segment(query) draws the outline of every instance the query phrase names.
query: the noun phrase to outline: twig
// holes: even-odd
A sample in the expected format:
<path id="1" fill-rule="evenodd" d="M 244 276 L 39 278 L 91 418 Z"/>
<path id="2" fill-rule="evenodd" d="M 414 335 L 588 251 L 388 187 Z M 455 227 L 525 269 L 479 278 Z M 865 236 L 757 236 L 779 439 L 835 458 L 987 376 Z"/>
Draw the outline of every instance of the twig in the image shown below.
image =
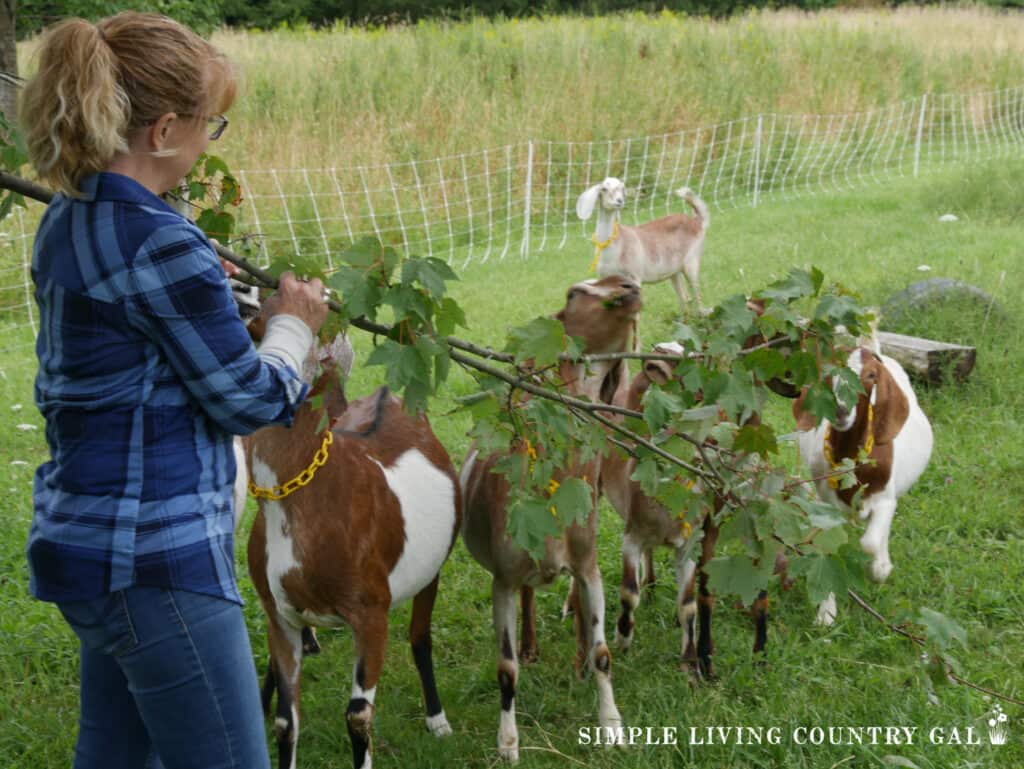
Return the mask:
<path id="1" fill-rule="evenodd" d="M 890 622 L 852 589 L 848 589 L 848 594 L 853 601 L 870 615 L 884 625 L 891 631 L 908 639 L 918 646 L 927 647 L 927 641 Z M 946 673 L 953 680 L 962 685 L 998 699 L 1020 706 L 1024 706 L 1024 701 L 996 691 L 970 682 L 948 669 L 948 663 L 942 662 L 947 668 Z"/>

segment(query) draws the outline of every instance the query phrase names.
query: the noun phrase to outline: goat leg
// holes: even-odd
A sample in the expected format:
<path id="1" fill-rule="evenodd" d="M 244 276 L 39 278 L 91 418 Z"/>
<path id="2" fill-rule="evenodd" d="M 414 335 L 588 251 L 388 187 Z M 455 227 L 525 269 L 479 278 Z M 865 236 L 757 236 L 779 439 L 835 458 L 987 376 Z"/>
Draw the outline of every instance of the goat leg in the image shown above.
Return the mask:
<path id="1" fill-rule="evenodd" d="M 299 709 L 301 685 L 301 632 L 277 616 L 268 614 L 268 639 L 272 657 L 270 671 L 274 678 L 273 686 L 264 685 L 264 692 L 277 690 L 277 706 L 275 712 L 274 730 L 278 751 L 278 769 L 288 769 L 295 765 L 295 755 L 299 723 Z M 265 703 L 269 707 L 269 695 Z"/>
<path id="2" fill-rule="evenodd" d="M 354 769 L 368 769 L 372 764 L 372 752 L 371 731 L 376 690 L 384 660 L 388 631 L 387 606 L 369 608 L 360 620 L 353 622 L 357 659 L 354 667 L 352 693 L 346 712 L 347 729 L 352 743 Z"/>
<path id="3" fill-rule="evenodd" d="M 539 657 L 536 633 L 536 610 L 534 598 L 534 588 L 525 585 L 520 588 L 521 618 L 521 633 L 519 653 L 519 661 L 523 664 L 534 663 Z"/>
<path id="4" fill-rule="evenodd" d="M 501 758 L 510 762 L 517 762 L 519 758 L 519 741 L 515 711 L 515 695 L 518 676 L 518 665 L 515 654 L 516 606 L 514 589 L 500 583 L 495 579 L 492 584 L 493 621 L 499 649 L 499 658 L 497 675 L 500 692 L 501 708 L 498 737 L 498 751 Z"/>
<path id="5" fill-rule="evenodd" d="M 409 632 L 410 643 L 414 660 L 420 677 L 426 708 L 426 724 L 429 731 L 439 737 L 450 735 L 452 731 L 439 699 L 434 673 L 432 654 L 431 620 L 438 587 L 438 576 L 414 597 Z"/>

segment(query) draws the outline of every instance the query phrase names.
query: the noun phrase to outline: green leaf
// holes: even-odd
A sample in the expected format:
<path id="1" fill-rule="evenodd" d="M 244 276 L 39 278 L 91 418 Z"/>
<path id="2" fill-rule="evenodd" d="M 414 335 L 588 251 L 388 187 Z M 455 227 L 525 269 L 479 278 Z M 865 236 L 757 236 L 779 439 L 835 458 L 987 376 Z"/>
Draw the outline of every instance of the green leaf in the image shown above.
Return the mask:
<path id="1" fill-rule="evenodd" d="M 846 600 L 846 593 L 849 583 L 846 567 L 842 559 L 836 556 L 816 554 L 809 554 L 790 561 L 790 573 L 793 577 L 806 576 L 808 595 L 812 603 L 817 604 L 825 600 L 830 594 L 834 594 L 838 605 L 843 604 Z"/>
<path id="2" fill-rule="evenodd" d="M 803 406 L 804 410 L 808 411 L 816 417 L 816 422 L 826 419 L 832 420 L 836 419 L 836 403 L 833 391 L 825 382 L 819 381 L 808 390 Z"/>
<path id="3" fill-rule="evenodd" d="M 649 496 L 655 496 L 658 490 L 660 479 L 660 469 L 654 456 L 645 456 L 638 461 L 634 471 L 629 479 L 639 482 L 643 492 Z"/>
<path id="4" fill-rule="evenodd" d="M 394 312 L 394 324 L 410 318 L 425 324 L 430 318 L 432 313 L 428 304 L 428 300 L 419 290 L 412 286 L 404 284 L 398 284 L 392 286 L 385 291 L 381 299 L 382 303 L 393 308 Z"/>
<path id="5" fill-rule="evenodd" d="M 680 412 L 681 408 L 678 398 L 674 398 L 657 385 L 653 385 L 646 392 L 643 399 L 643 409 L 644 419 L 651 433 L 656 433 L 661 430 L 672 414 Z"/>
<path id="6" fill-rule="evenodd" d="M 548 501 L 535 496 L 514 496 L 508 510 L 507 531 L 515 544 L 524 549 L 535 559 L 543 558 L 545 550 L 545 536 L 559 536 L 562 528 L 557 519 L 550 511 L 551 505 Z"/>
<path id="7" fill-rule="evenodd" d="M 230 176 L 230 171 L 226 162 L 220 157 L 216 155 L 205 155 L 204 172 L 206 176 L 213 176 L 219 173 Z"/>
<path id="8" fill-rule="evenodd" d="M 435 312 L 435 320 L 438 333 L 443 336 L 452 335 L 457 327 L 468 328 L 464 312 L 457 302 L 452 297 L 444 297 L 439 304 Z"/>
<path id="9" fill-rule="evenodd" d="M 371 319 L 376 318 L 376 309 L 381 300 L 382 292 L 379 282 L 375 279 L 368 279 L 363 272 L 351 267 L 342 267 L 329 277 L 327 282 L 329 286 L 340 294 L 342 305 L 348 317 L 353 317 L 365 316 Z"/>
<path id="10" fill-rule="evenodd" d="M 717 403 L 735 421 L 740 421 L 758 410 L 759 404 L 754 384 L 749 373 L 738 372 L 727 376 L 727 385 L 715 401 L 705 399 L 705 403 Z"/>
<path id="11" fill-rule="evenodd" d="M 225 242 L 229 239 L 234 228 L 234 216 L 229 213 L 212 209 L 204 209 L 196 219 L 196 225 L 209 237 Z"/>
<path id="12" fill-rule="evenodd" d="M 505 351 L 514 353 L 516 363 L 521 364 L 533 358 L 535 368 L 544 368 L 557 362 L 559 356 L 565 348 L 564 328 L 558 320 L 539 316 L 524 326 L 511 329 Z"/>
<path id="13" fill-rule="evenodd" d="M 719 326 L 732 336 L 745 339 L 754 325 L 755 315 L 747 306 L 747 297 L 741 293 L 728 298 L 719 304 L 711 317 L 718 322 Z"/>
<path id="14" fill-rule="evenodd" d="M 759 592 L 767 587 L 773 570 L 773 563 L 754 565 L 748 556 L 720 556 L 712 559 L 705 567 L 709 576 L 709 587 L 714 592 L 738 595 L 745 605 L 750 605 L 756 598 Z"/>
<path id="15" fill-rule="evenodd" d="M 917 621 L 925 627 L 927 638 L 935 644 L 940 651 L 944 651 L 949 648 L 954 640 L 962 647 L 967 650 L 967 635 L 964 628 L 946 615 L 923 606 L 918 613 Z"/>
<path id="16" fill-rule="evenodd" d="M 811 273 L 794 267 L 785 278 L 772 284 L 767 288 L 756 293 L 757 298 L 770 299 L 784 303 L 797 299 L 814 295 L 820 288 L 823 276 L 815 267 Z"/>
<path id="17" fill-rule="evenodd" d="M 836 396 L 839 401 L 851 407 L 857 402 L 859 395 L 865 393 L 859 377 L 853 370 L 845 366 L 839 368 L 834 372 L 835 380 Z"/>
<path id="18" fill-rule="evenodd" d="M 583 525 L 593 510 L 593 491 L 589 484 L 581 479 L 573 478 L 565 478 L 550 499 L 551 506 L 555 508 L 558 520 L 562 527 L 567 526 L 574 522 Z"/>
<path id="19" fill-rule="evenodd" d="M 672 334 L 674 339 L 682 345 L 684 349 L 695 350 L 699 350 L 702 345 L 702 341 L 698 333 L 690 326 L 677 321 L 673 326 Z"/>
<path id="20" fill-rule="evenodd" d="M 842 545 L 846 544 L 848 537 L 845 528 L 841 527 L 837 527 L 821 531 L 815 535 L 812 544 L 820 553 L 830 555 L 836 553 Z"/>
<path id="21" fill-rule="evenodd" d="M 458 280 L 457 276 L 447 263 L 439 259 L 433 258 L 414 258 L 405 261 L 402 268 L 402 283 L 410 284 L 417 280 L 434 299 L 440 299 L 446 292 L 446 281 Z"/>
<path id="22" fill-rule="evenodd" d="M 773 428 L 766 424 L 753 425 L 749 423 L 741 427 L 735 438 L 734 447 L 737 451 L 742 451 L 748 453 L 758 453 L 764 458 L 779 451 Z"/>

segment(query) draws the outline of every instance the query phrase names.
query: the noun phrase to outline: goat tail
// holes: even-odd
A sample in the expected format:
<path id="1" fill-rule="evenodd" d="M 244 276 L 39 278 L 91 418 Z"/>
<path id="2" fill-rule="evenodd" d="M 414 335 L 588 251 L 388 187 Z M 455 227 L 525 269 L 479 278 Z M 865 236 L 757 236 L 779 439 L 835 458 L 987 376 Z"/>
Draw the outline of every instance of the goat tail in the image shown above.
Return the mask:
<path id="1" fill-rule="evenodd" d="M 701 221 L 704 230 L 708 230 L 710 223 L 710 212 L 707 204 L 689 188 L 684 186 L 676 190 L 675 194 L 686 201 L 694 210 L 697 216 Z"/>

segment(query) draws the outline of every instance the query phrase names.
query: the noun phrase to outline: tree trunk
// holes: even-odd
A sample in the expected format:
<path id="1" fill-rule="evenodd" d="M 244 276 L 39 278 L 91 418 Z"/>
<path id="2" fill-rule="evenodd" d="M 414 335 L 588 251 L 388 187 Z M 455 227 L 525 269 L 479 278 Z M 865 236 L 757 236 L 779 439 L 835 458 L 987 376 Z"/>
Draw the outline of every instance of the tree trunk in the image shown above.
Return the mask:
<path id="1" fill-rule="evenodd" d="M 0 73 L 12 77 L 0 76 L 0 109 L 12 124 L 17 118 L 17 103 L 18 89 L 17 82 L 18 71 L 15 27 L 16 5 L 16 0 L 0 0 Z"/>

